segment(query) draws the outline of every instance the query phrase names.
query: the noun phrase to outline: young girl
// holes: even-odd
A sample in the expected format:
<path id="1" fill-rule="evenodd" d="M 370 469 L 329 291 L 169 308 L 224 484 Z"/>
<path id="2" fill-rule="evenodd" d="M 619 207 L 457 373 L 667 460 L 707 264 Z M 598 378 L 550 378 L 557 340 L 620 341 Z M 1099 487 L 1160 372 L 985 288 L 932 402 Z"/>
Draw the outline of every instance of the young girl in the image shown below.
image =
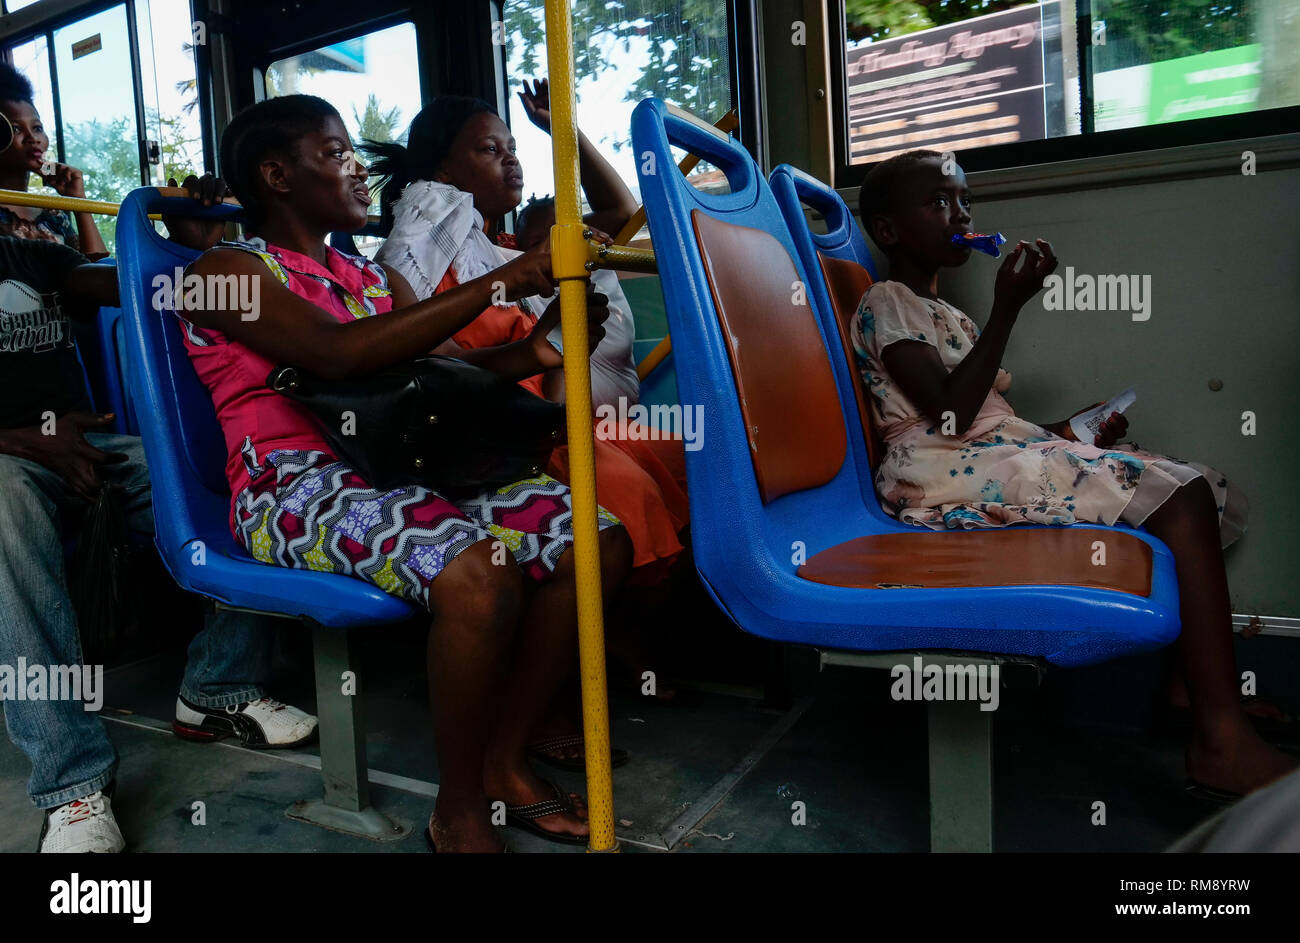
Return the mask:
<path id="1" fill-rule="evenodd" d="M 1186 759 L 1191 791 L 1224 801 L 1268 783 L 1297 765 L 1294 760 L 1260 740 L 1240 703 L 1233 658 L 1231 616 L 1222 552 L 1244 529 L 1245 504 L 1221 475 L 1203 466 L 1113 445 L 1128 428 L 1124 417 L 1112 413 L 1093 444 L 1075 441 L 1067 421 L 1037 425 L 1017 416 L 1003 397 L 1011 378 L 999 365 L 1020 309 L 1037 294 L 1058 263 L 1047 241 L 1020 242 L 998 269 L 993 308 L 982 334 L 967 316 L 937 296 L 938 269 L 963 264 L 972 250 L 952 244 L 953 235 L 971 231 L 970 196 L 962 170 L 945 176 L 940 153 L 914 150 L 874 166 L 863 183 L 860 200 L 863 224 L 890 261 L 890 280 L 874 284 L 862 300 L 852 325 L 854 346 L 886 452 L 875 481 L 884 506 L 901 520 L 934 528 L 1006 526 L 1015 523 L 1067 524 L 1081 522 L 1142 526 L 1165 543 L 1175 555 L 1182 625 L 1180 655 L 1195 728 Z M 956 434 L 944 435 L 945 419 Z"/>
<path id="2" fill-rule="evenodd" d="M 0 188 L 26 192 L 32 173 L 41 175 L 44 182 L 62 196 L 85 198 L 84 177 L 79 169 L 46 159 L 50 141 L 33 103 L 33 88 L 27 78 L 7 63 L 0 63 L 0 110 L 13 128 L 13 142 L 0 156 Z M 27 239 L 42 239 L 66 245 L 81 252 L 92 261 L 106 257 L 108 253 L 91 213 L 76 213 L 74 228 L 71 214 L 66 211 L 14 206 L 0 206 L 0 234 Z"/>
<path id="3" fill-rule="evenodd" d="M 377 258 L 405 276 L 422 299 L 498 270 L 513 253 L 504 253 L 492 240 L 498 220 L 520 204 L 524 180 L 510 131 L 486 101 L 446 95 L 425 108 L 413 121 L 406 146 L 373 143 L 364 149 L 380 157 L 372 172 L 386 178 L 382 202 L 392 219 L 392 229 Z M 612 439 L 596 439 L 596 470 L 600 500 L 625 524 L 634 546 L 633 583 L 647 586 L 662 581 L 683 547 L 679 536 L 688 523 L 684 454 L 681 441 L 638 439 L 622 434 Z M 557 302 L 541 310 L 526 310 L 516 305 L 485 305 L 481 315 L 436 352 L 470 360 L 514 378 L 537 395 L 553 394 L 562 358 L 544 339 L 558 321 L 559 307 Z M 594 212 L 585 220 L 596 229 L 616 233 L 636 210 L 636 202 L 619 177 L 585 137 L 580 135 L 581 176 Z M 520 95 L 535 123 L 549 131 L 549 94 L 545 80 Z M 510 352 L 517 343 L 540 343 L 545 370 L 529 373 L 516 370 Z M 548 472 L 563 481 L 568 479 L 568 449 L 562 446 L 553 453 Z"/>
<path id="4" fill-rule="evenodd" d="M 325 247 L 326 234 L 360 229 L 370 201 L 366 170 L 354 160 L 348 133 L 334 108 L 319 98 L 297 95 L 263 101 L 236 115 L 222 137 L 222 167 L 246 213 L 251 242 L 221 244 L 194 262 L 192 274 L 260 280 L 260 312 L 251 320 L 232 310 L 195 310 L 183 324 L 192 363 L 211 392 L 228 446 L 234 536 L 265 563 L 352 575 L 425 607 L 435 617 L 428 643 L 428 665 L 441 786 L 427 836 L 438 850 L 501 850 L 489 819 L 489 800 L 505 800 L 509 821 L 556 840 L 585 844 L 587 829 L 584 810 L 533 773 L 524 755 L 527 734 L 574 664 L 576 616 L 569 490 L 545 474 L 453 503 L 423 486 L 377 491 L 332 453 L 309 413 L 264 385 L 274 365 L 292 365 L 326 378 L 356 377 L 432 350 L 480 314 L 500 282 L 511 299 L 549 289 L 552 282 L 547 252 L 528 253 L 498 271 L 422 303 L 394 270 Z M 631 546 L 616 519 L 602 510 L 600 541 L 603 587 L 613 593 L 627 572 Z M 495 565 L 493 544 L 500 539 L 511 550 L 516 566 Z M 535 344 L 520 346 L 515 355 L 539 368 Z M 595 339 L 603 312 L 595 305 Z"/>

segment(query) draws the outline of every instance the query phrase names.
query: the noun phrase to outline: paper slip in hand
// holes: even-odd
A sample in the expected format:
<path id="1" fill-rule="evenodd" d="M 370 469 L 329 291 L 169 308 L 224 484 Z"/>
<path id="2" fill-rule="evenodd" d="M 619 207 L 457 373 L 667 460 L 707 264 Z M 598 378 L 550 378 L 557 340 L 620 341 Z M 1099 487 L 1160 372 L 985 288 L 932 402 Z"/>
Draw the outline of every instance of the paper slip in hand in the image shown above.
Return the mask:
<path id="1" fill-rule="evenodd" d="M 1124 413 L 1136 400 L 1136 394 L 1133 388 L 1130 388 L 1100 406 L 1074 416 L 1070 421 L 1070 429 L 1080 442 L 1092 444 L 1104 423 L 1112 413 Z"/>

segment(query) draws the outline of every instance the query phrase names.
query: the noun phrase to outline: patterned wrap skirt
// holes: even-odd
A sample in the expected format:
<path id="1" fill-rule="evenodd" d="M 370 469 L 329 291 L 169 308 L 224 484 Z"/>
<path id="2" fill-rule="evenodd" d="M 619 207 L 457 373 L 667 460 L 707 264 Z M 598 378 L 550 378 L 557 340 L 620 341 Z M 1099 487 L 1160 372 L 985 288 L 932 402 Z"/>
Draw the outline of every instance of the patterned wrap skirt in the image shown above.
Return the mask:
<path id="1" fill-rule="evenodd" d="M 235 536 L 256 560 L 278 566 L 334 573 L 364 579 L 389 593 L 429 609 L 429 585 L 457 555 L 482 540 L 500 540 L 530 581 L 545 582 L 573 540 L 571 495 L 567 487 L 546 474 L 454 501 L 420 485 L 378 491 L 355 471 L 326 452 L 276 449 L 265 455 L 266 470 L 234 501 Z M 620 526 L 619 520 L 603 508 L 598 509 L 598 528 Z"/>

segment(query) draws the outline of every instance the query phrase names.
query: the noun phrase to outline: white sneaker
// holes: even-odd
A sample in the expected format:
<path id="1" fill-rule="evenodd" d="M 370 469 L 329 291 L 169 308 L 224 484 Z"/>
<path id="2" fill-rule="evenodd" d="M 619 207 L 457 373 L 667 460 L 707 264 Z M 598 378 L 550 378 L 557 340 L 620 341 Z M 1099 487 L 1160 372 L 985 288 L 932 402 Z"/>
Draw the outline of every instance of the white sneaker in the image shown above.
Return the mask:
<path id="1" fill-rule="evenodd" d="M 124 849 L 125 841 L 112 813 L 109 798 L 99 790 L 89 795 L 51 810 L 47 813 L 39 847 L 40 853 L 117 853 Z"/>
<path id="2" fill-rule="evenodd" d="M 178 696 L 173 731 L 180 738 L 196 741 L 213 741 L 236 735 L 245 746 L 256 748 L 292 748 L 309 742 L 316 737 L 317 718 L 292 706 L 265 697 L 259 700 L 221 708 L 202 707 Z"/>

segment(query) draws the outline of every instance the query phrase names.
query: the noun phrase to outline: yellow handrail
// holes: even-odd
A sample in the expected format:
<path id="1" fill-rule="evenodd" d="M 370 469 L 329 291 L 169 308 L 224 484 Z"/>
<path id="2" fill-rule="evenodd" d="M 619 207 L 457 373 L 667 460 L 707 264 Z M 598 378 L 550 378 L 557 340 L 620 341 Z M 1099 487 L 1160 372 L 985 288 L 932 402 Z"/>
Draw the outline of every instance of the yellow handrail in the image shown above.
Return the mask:
<path id="1" fill-rule="evenodd" d="M 62 196 L 62 195 L 0 189 L 0 205 L 13 205 L 65 210 L 71 212 L 85 212 L 94 214 L 115 216 L 119 214 L 120 204 L 107 201 Z M 157 187 L 162 196 L 172 197 L 186 197 L 190 194 L 182 187 Z M 368 216 L 367 223 L 379 223 L 381 216 Z M 237 200 L 229 197 L 222 201 L 228 205 L 239 205 Z M 162 219 L 162 214 L 150 214 L 149 218 L 155 220 Z"/>
<path id="2" fill-rule="evenodd" d="M 597 506 L 589 357 L 563 357 L 565 378 L 580 669 L 583 709 L 590 851 L 618 851 L 614 823 Z M 570 0 L 546 0 L 546 32 L 551 110 L 556 222 L 551 235 L 552 273 L 559 283 L 563 343 L 565 351 L 586 351 L 589 347 L 586 306 L 587 244 L 581 219 L 578 140 L 575 119 L 574 61 Z"/>
<path id="3" fill-rule="evenodd" d="M 659 342 L 646 356 L 637 367 L 638 379 L 642 381 L 664 360 L 671 351 L 671 340 L 670 336 L 664 336 Z"/>
<path id="4" fill-rule="evenodd" d="M 83 212 L 95 214 L 117 216 L 120 210 L 120 204 L 108 201 L 62 196 L 62 195 L 0 189 L 0 205 L 12 205 L 64 210 L 75 213 Z M 182 187 L 158 187 L 159 194 L 169 197 L 188 197 L 189 193 Z M 233 198 L 227 198 L 224 202 L 230 205 L 239 205 Z M 162 218 L 161 214 L 150 214 L 149 218 L 157 220 Z"/>
<path id="5" fill-rule="evenodd" d="M 71 212 L 85 212 L 94 214 L 117 216 L 121 205 L 112 202 L 41 193 L 32 193 L 24 191 L 0 190 L 0 205 L 13 205 L 64 210 Z"/>
<path id="6" fill-rule="evenodd" d="M 589 240 L 587 246 L 588 257 L 586 265 L 587 269 L 606 268 L 621 271 L 651 273 L 658 273 L 654 251 L 617 245 L 609 246 Z"/>

